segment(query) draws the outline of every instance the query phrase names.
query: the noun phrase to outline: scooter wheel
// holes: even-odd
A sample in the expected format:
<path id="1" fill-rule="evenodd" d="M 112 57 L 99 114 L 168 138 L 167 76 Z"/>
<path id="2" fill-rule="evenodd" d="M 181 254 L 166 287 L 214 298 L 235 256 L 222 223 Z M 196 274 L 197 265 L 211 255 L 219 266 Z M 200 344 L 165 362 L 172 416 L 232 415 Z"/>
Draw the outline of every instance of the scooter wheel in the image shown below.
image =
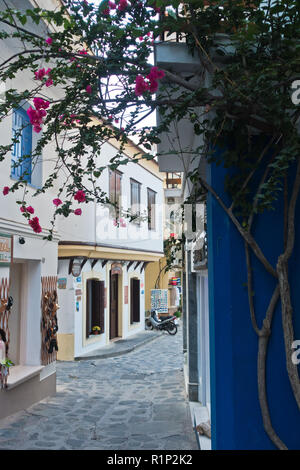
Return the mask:
<path id="1" fill-rule="evenodd" d="M 170 323 L 168 326 L 167 330 L 170 335 L 175 335 L 177 332 L 177 325 L 176 327 L 175 323 L 171 322 Z"/>
<path id="2" fill-rule="evenodd" d="M 153 326 L 151 322 L 150 321 L 146 321 L 145 325 L 145 329 L 148 330 L 153 330 Z"/>

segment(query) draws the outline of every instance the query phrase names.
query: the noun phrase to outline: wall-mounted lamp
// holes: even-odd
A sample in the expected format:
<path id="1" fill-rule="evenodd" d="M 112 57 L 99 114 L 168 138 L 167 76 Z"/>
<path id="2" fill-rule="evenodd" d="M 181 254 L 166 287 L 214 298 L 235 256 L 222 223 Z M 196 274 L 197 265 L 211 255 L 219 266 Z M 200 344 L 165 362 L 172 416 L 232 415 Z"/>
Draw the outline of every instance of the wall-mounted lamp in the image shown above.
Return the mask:
<path id="1" fill-rule="evenodd" d="M 19 237 L 19 242 L 21 245 L 25 244 L 25 239 L 23 237 Z"/>

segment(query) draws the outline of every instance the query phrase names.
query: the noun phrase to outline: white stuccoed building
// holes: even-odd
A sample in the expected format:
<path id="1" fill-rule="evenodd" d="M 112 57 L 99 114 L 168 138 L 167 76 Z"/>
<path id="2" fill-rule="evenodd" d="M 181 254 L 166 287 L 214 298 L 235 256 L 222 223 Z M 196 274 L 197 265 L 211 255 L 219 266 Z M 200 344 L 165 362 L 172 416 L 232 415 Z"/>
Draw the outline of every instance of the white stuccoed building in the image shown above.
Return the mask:
<path id="1" fill-rule="evenodd" d="M 120 338 L 126 338 L 143 330 L 145 325 L 145 290 L 153 287 L 145 284 L 145 269 L 151 269 L 153 264 L 163 257 L 163 178 L 155 161 L 140 160 L 139 164 L 130 162 L 114 171 L 106 168 L 98 179 L 99 187 L 108 194 L 111 200 L 119 199 L 119 205 L 125 212 L 131 209 L 133 213 L 139 212 L 142 216 L 135 222 L 131 222 L 121 214 L 116 225 L 116 214 L 107 207 L 98 203 L 78 204 L 83 214 L 79 217 L 60 218 L 58 225 L 60 235 L 58 272 L 60 308 L 59 313 L 60 330 L 58 335 L 60 347 L 58 359 L 71 360 L 91 352 Z M 101 166 L 108 165 L 110 160 L 117 152 L 118 142 L 112 140 L 103 146 L 100 158 Z M 124 156 L 131 158 L 140 150 L 133 143 L 129 143 L 124 150 Z M 100 333 L 95 335 L 91 329 L 96 326 L 100 327 Z"/>

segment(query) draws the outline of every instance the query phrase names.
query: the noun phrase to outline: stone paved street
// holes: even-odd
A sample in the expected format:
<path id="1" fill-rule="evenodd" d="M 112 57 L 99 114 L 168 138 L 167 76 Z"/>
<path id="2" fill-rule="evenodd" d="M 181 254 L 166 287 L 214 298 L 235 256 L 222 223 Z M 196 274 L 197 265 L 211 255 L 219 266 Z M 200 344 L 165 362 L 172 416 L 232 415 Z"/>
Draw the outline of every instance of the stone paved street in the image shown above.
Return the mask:
<path id="1" fill-rule="evenodd" d="M 158 338 L 129 353 L 119 357 L 57 363 L 57 393 L 55 397 L 49 398 L 13 416 L 0 421 L 0 449 L 42 449 L 123 450 L 127 449 L 134 450 L 142 449 L 159 450 L 188 450 L 197 449 L 196 439 L 192 427 L 188 403 L 186 399 L 184 387 L 182 347 L 182 326 L 176 336 L 158 333 Z"/>

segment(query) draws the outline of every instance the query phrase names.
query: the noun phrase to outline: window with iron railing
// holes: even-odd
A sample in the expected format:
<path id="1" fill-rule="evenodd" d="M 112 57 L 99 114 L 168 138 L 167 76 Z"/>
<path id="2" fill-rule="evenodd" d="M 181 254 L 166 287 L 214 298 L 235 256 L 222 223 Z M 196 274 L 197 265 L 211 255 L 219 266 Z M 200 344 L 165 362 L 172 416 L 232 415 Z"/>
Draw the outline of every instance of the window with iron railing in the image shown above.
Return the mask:
<path id="1" fill-rule="evenodd" d="M 166 173 L 166 185 L 167 189 L 177 189 L 181 188 L 181 173 Z"/>

